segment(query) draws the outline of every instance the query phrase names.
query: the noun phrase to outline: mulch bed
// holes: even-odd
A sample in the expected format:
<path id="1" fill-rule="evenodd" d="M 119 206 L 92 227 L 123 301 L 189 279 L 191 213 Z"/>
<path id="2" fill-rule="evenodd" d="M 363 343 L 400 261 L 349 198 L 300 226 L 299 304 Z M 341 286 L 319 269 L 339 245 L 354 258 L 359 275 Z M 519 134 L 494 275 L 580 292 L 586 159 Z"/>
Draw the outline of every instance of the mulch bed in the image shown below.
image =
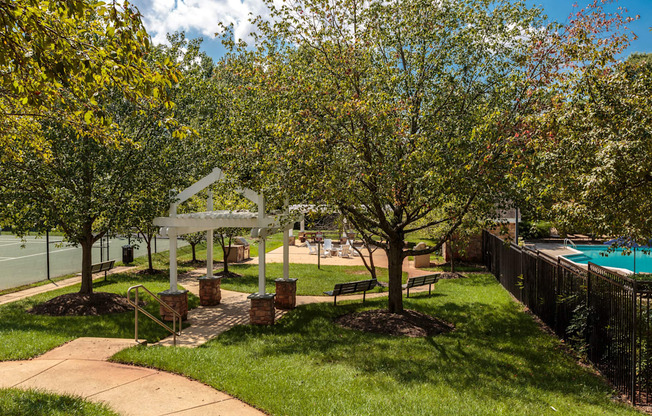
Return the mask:
<path id="1" fill-rule="evenodd" d="M 190 260 L 186 261 L 182 261 L 178 263 L 180 266 L 189 267 L 205 267 L 206 265 L 206 261 L 204 260 L 200 260 L 192 261 L 194 260 Z"/>
<path id="2" fill-rule="evenodd" d="M 432 336 L 449 332 L 454 330 L 454 325 L 427 314 L 412 310 L 405 310 L 399 314 L 391 313 L 387 310 L 379 309 L 347 314 L 337 317 L 334 322 L 343 327 L 356 330 L 394 336 L 421 337 Z"/>
<path id="3" fill-rule="evenodd" d="M 441 272 L 439 278 L 440 279 L 450 279 L 465 278 L 467 277 L 461 274 L 462 273 L 454 272 Z"/>
<path id="4" fill-rule="evenodd" d="M 147 269 L 136 271 L 135 274 L 140 275 L 148 275 L 152 276 L 157 275 L 166 274 L 167 272 L 163 270 L 155 269 L 151 270 Z"/>
<path id="5" fill-rule="evenodd" d="M 230 271 L 228 272 L 224 272 L 223 270 L 214 274 L 216 275 L 214 276 L 219 276 L 227 278 L 240 278 L 243 276 L 239 274 Z"/>
<path id="6" fill-rule="evenodd" d="M 113 293 L 97 292 L 98 293 L 86 294 L 73 293 L 61 295 L 50 300 L 35 306 L 27 312 L 38 315 L 59 316 L 95 316 L 115 313 L 119 313 L 134 310 L 127 302 L 125 296 Z"/>

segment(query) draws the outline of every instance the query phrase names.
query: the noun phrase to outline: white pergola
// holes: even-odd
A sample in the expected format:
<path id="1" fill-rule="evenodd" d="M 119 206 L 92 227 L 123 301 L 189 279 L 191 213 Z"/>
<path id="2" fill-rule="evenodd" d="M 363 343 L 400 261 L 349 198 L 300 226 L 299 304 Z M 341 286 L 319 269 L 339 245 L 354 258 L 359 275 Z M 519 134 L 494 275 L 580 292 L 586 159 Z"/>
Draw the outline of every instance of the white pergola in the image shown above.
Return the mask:
<path id="1" fill-rule="evenodd" d="M 178 292 L 177 283 L 177 237 L 183 234 L 195 232 L 207 231 L 207 277 L 212 277 L 213 250 L 213 230 L 217 228 L 227 228 L 231 227 L 252 229 L 252 235 L 259 237 L 259 295 L 265 295 L 265 241 L 266 237 L 279 229 L 283 229 L 283 279 L 289 279 L 289 237 L 288 232 L 292 227 L 292 223 L 288 221 L 283 225 L 283 220 L 289 220 L 289 209 L 287 203 L 284 214 L 270 215 L 266 212 L 264 196 L 249 189 L 237 189 L 243 196 L 258 205 L 258 212 L 214 211 L 212 192 L 208 190 L 208 195 L 205 212 L 182 214 L 177 214 L 177 206 L 214 183 L 225 180 L 223 173 L 219 168 L 215 168 L 211 173 L 176 195 L 176 202 L 170 204 L 169 217 L 156 217 L 152 224 L 161 227 L 161 234 L 169 236 L 170 244 L 170 292 L 174 293 Z"/>

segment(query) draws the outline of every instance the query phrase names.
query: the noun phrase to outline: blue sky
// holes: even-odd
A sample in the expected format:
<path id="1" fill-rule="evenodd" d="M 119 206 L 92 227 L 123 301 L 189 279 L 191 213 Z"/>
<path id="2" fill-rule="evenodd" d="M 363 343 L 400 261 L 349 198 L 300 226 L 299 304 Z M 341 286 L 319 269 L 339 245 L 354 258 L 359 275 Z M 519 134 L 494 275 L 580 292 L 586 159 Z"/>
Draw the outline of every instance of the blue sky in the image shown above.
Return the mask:
<path id="1" fill-rule="evenodd" d="M 265 10 L 261 0 L 132 0 L 144 16 L 145 26 L 156 43 L 165 42 L 165 33 L 184 30 L 189 38 L 204 37 L 203 50 L 215 58 L 219 58 L 224 51 L 219 41 L 214 38 L 214 33 L 219 31 L 219 22 L 234 24 L 237 35 L 244 37 L 252 30 L 247 20 L 248 13 L 264 14 Z M 617 5 L 626 8 L 631 16 L 640 15 L 640 19 L 630 25 L 630 29 L 640 38 L 633 42 L 623 55 L 627 56 L 633 52 L 652 52 L 652 33 L 649 29 L 652 25 L 652 0 L 618 0 Z M 562 22 L 567 22 L 569 14 L 573 13 L 575 0 L 525 0 L 531 5 L 542 7 L 549 18 Z M 591 0 L 577 0 L 578 6 L 583 6 Z"/>

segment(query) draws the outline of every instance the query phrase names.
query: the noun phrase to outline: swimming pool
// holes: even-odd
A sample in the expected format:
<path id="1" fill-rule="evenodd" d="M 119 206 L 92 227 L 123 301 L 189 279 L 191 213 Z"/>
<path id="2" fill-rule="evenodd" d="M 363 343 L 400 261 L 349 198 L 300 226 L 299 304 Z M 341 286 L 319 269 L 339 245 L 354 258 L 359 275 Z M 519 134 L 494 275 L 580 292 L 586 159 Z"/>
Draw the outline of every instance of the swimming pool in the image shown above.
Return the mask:
<path id="1" fill-rule="evenodd" d="M 581 264 L 586 264 L 589 262 L 605 267 L 624 269 L 630 272 L 641 273 L 652 273 L 652 253 L 648 252 L 644 254 L 644 250 L 650 250 L 650 248 L 638 248 L 627 255 L 623 253 L 623 249 L 617 249 L 612 252 L 608 252 L 609 246 L 605 245 L 578 245 L 572 248 L 580 253 L 562 256 L 573 262 Z"/>

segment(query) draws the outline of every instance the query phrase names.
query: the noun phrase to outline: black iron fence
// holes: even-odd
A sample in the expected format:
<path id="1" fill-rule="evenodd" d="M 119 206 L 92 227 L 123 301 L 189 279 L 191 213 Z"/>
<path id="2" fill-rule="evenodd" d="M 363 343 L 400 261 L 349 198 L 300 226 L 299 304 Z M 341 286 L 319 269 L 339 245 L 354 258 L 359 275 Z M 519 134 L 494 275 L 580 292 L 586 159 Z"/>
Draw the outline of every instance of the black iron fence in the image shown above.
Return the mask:
<path id="1" fill-rule="evenodd" d="M 640 281 L 590 263 L 584 268 L 562 258 L 553 258 L 542 253 L 517 246 L 489 233 L 483 232 L 483 258 L 486 266 L 512 295 L 524 304 L 559 336 L 579 351 L 585 353 L 588 358 L 618 390 L 630 398 L 633 404 L 652 404 L 652 312 L 650 307 L 652 296 L 652 281 Z"/>

